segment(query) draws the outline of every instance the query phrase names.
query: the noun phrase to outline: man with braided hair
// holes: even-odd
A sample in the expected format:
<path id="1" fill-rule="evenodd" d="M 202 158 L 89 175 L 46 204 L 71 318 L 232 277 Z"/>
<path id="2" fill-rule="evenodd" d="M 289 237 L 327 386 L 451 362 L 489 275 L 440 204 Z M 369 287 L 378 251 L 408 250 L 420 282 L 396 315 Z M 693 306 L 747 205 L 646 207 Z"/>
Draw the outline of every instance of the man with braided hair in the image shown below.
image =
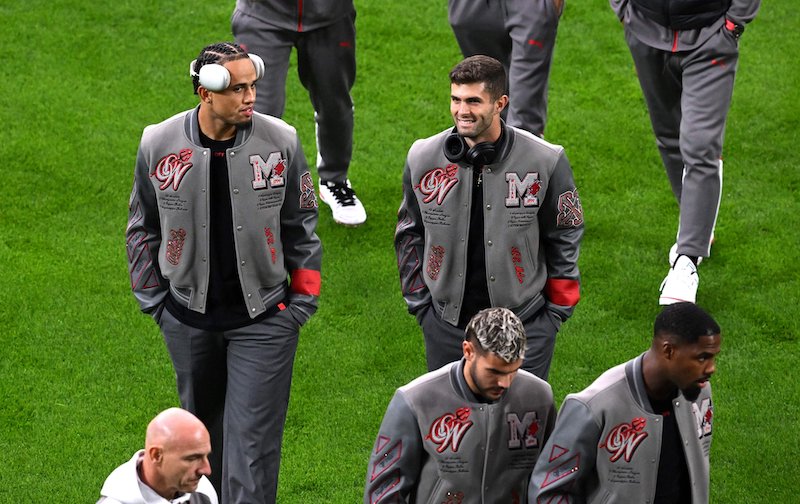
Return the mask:
<path id="1" fill-rule="evenodd" d="M 709 455 L 712 437 L 713 407 L 709 380 L 716 370 L 715 358 L 720 351 L 721 341 L 720 327 L 709 314 L 693 303 L 683 302 L 667 306 L 656 318 L 650 348 L 639 356 L 605 372 L 583 391 L 567 396 L 561 406 L 555 427 L 533 471 L 529 491 L 529 503 L 605 503 L 609 502 L 666 504 L 705 503 L 709 502 Z"/>
<path id="2" fill-rule="evenodd" d="M 301 325 L 316 311 L 320 285 L 321 247 L 315 231 L 318 212 L 312 179 L 295 129 L 279 119 L 254 112 L 255 85 L 264 72 L 263 61 L 232 42 L 206 46 L 189 68 L 199 106 L 145 129 L 138 150 L 126 237 L 131 287 L 142 310 L 152 316 L 160 326 L 176 372 L 178 390 L 182 406 L 196 415 L 209 429 L 213 450 L 211 458 L 212 480 L 224 503 L 275 503 L 282 433 L 288 404 L 293 362 Z"/>
<path id="3" fill-rule="evenodd" d="M 387 408 L 368 466 L 364 496 L 364 504 L 399 502 L 524 502 L 530 475 L 538 455 L 552 428 L 555 414 L 552 391 L 547 383 L 520 368 L 525 354 L 526 338 L 524 325 L 513 312 L 504 308 L 488 308 L 477 313 L 468 323 L 462 343 L 463 358 L 425 375 L 398 389 Z"/>

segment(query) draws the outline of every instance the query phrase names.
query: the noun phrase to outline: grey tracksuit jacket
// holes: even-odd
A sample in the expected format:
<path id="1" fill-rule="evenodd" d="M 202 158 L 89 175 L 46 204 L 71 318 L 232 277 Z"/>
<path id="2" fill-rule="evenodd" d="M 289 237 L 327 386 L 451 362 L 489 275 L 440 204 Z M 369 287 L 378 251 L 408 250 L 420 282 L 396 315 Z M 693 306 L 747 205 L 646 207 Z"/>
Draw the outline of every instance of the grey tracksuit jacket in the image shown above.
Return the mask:
<path id="1" fill-rule="evenodd" d="M 498 401 L 491 403 L 479 402 L 469 389 L 463 375 L 464 359 L 427 374 L 398 389 L 387 408 L 369 463 L 364 496 L 364 504 L 408 502 L 413 503 L 524 503 L 529 475 L 539 453 L 551 430 L 555 414 L 551 389 L 548 383 L 520 369 L 511 385 Z"/>
<path id="2" fill-rule="evenodd" d="M 523 130 L 504 125 L 506 140 L 494 163 L 484 168 L 482 177 L 487 284 L 491 305 L 508 307 L 524 321 L 545 304 L 564 321 L 570 316 L 579 298 L 579 272 L 577 263 L 583 230 L 583 213 L 569 162 L 561 146 L 551 144 Z M 416 141 L 409 150 L 403 177 L 403 199 L 399 210 L 395 242 L 402 292 L 410 312 L 415 313 L 431 303 L 443 320 L 453 325 L 457 325 L 466 281 L 467 252 L 473 184 L 472 166 L 462 163 L 455 164 L 448 161 L 443 152 L 444 139 L 452 132 L 448 129 L 432 137 Z"/>
<path id="3" fill-rule="evenodd" d="M 566 397 L 559 412 L 555 427 L 532 474 L 529 492 L 530 502 L 591 503 L 652 503 L 655 495 L 662 431 L 661 416 L 652 411 L 642 376 L 642 356 L 608 370 L 586 389 Z M 679 394 L 673 401 L 674 413 L 682 440 L 691 484 L 692 502 L 696 504 L 707 503 L 709 498 L 709 454 L 712 437 L 713 408 L 709 383 L 694 402 Z"/>
<path id="4" fill-rule="evenodd" d="M 224 188 L 231 196 L 235 245 L 242 291 L 250 316 L 255 317 L 285 298 L 287 276 L 292 277 L 289 299 L 298 318 L 310 316 L 316 309 L 320 284 L 321 244 L 315 232 L 318 212 L 314 188 L 295 129 L 279 119 L 255 113 L 251 123 L 238 129 L 234 147 L 227 150 L 230 188 Z M 179 303 L 192 310 L 205 312 L 209 271 L 209 210 L 210 150 L 201 146 L 197 116 L 199 107 L 176 115 L 159 124 L 145 127 L 138 151 L 126 233 L 128 264 L 133 292 L 143 311 L 151 313 L 158 309 L 169 291 Z"/>

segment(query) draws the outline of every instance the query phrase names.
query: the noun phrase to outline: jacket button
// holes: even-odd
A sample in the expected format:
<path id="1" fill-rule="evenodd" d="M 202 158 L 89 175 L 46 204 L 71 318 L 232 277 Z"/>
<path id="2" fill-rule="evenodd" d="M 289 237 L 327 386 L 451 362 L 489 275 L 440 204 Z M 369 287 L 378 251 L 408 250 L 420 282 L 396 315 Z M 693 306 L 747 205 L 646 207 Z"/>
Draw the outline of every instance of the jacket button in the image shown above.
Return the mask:
<path id="1" fill-rule="evenodd" d="M 231 152 L 231 157 L 235 156 L 236 152 Z"/>
<path id="2" fill-rule="evenodd" d="M 202 262 L 206 262 L 206 258 L 204 256 L 202 259 Z"/>
<path id="3" fill-rule="evenodd" d="M 492 246 L 492 244 L 493 244 L 491 240 L 490 239 L 487 243 L 488 246 Z"/>
<path id="4" fill-rule="evenodd" d="M 248 298 L 252 298 L 252 294 L 250 293 L 248 293 L 247 296 Z"/>
<path id="5" fill-rule="evenodd" d="M 491 210 L 491 204 L 487 204 L 486 206 L 487 210 Z"/>
<path id="6" fill-rule="evenodd" d="M 490 281 L 495 281 L 495 277 L 494 276 L 490 276 Z"/>
<path id="7" fill-rule="evenodd" d="M 245 260 L 242 260 L 241 263 L 241 265 L 245 265 Z"/>
<path id="8" fill-rule="evenodd" d="M 256 308 L 251 308 L 251 311 L 254 312 L 256 311 Z"/>
<path id="9" fill-rule="evenodd" d="M 240 231 L 244 228 L 240 225 L 238 227 L 237 225 L 237 230 Z"/>
<path id="10" fill-rule="evenodd" d="M 239 189 L 238 188 L 234 188 L 233 191 L 234 194 L 238 194 L 239 193 Z"/>

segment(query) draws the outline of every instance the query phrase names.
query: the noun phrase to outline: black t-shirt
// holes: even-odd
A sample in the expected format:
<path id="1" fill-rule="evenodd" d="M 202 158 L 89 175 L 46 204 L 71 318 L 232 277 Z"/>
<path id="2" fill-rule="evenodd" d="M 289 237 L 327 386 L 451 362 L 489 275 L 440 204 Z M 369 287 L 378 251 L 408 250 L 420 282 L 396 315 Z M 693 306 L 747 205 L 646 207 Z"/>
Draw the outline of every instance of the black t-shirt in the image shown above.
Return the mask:
<path id="1" fill-rule="evenodd" d="M 167 297 L 166 306 L 170 313 L 183 323 L 197 328 L 209 330 L 227 330 L 245 326 L 268 315 L 267 312 L 253 320 L 249 317 L 242 293 L 234 241 L 233 219 L 230 195 L 226 150 L 234 146 L 235 138 L 221 141 L 211 139 L 200 132 L 201 145 L 211 150 L 209 194 L 210 213 L 209 232 L 209 281 L 207 292 L 206 312 L 202 313 L 188 309 L 173 299 L 171 295 Z"/>
<path id="2" fill-rule="evenodd" d="M 689 475 L 683 445 L 674 414 L 672 399 L 658 400 L 648 397 L 654 412 L 662 416 L 662 443 L 660 455 L 654 504 L 688 504 L 692 503 Z"/>
<path id="3" fill-rule="evenodd" d="M 483 166 L 472 166 L 472 203 L 470 213 L 470 225 L 467 246 L 467 259 L 465 287 L 458 324 L 458 328 L 465 328 L 471 318 L 479 311 L 490 306 L 490 300 L 487 281 L 485 243 L 484 242 L 484 227 L 483 170 Z M 495 143 L 495 151 L 499 152 L 502 148 L 506 135 L 501 131 L 501 136 Z"/>

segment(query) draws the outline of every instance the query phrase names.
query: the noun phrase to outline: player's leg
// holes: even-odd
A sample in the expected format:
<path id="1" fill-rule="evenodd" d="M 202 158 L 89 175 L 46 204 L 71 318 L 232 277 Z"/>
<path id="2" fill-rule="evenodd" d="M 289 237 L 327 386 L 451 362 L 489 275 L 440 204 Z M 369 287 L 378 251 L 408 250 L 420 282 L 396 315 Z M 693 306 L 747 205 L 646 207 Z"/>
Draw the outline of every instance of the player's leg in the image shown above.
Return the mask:
<path id="1" fill-rule="evenodd" d="M 256 111 L 278 117 L 282 116 L 285 109 L 286 93 L 285 89 L 290 56 L 297 34 L 293 32 L 280 29 L 235 9 L 232 15 L 231 22 L 232 32 L 237 43 L 245 47 L 247 51 L 258 55 L 265 61 L 265 76 L 256 83 L 256 103 L 254 107 Z"/>
<path id="2" fill-rule="evenodd" d="M 287 309 L 267 319 L 247 327 L 225 332 L 228 343 L 228 376 L 224 423 L 225 437 L 222 502 L 233 503 L 275 503 L 281 452 L 281 443 L 288 404 L 294 358 L 298 339 L 299 325 Z"/>
<path id="3" fill-rule="evenodd" d="M 448 0 L 448 19 L 462 54 L 466 58 L 477 54 L 489 56 L 496 59 L 502 63 L 508 76 L 511 57 L 511 39 L 506 29 L 504 9 L 502 0 L 477 1 L 473 0 Z M 502 116 L 505 120 L 508 115 L 508 107 L 502 111 Z"/>
<path id="4" fill-rule="evenodd" d="M 511 58 L 508 77 L 509 81 L 509 109 L 507 122 L 513 126 L 519 127 L 537 135 L 543 135 L 546 121 L 548 84 L 558 25 L 563 3 L 556 4 L 555 0 L 518 0 L 506 2 L 506 28 L 512 40 Z"/>
<path id="5" fill-rule="evenodd" d="M 522 368 L 547 381 L 555 345 L 556 337 L 562 321 L 554 314 L 545 308 L 543 308 L 523 322 L 527 338 L 525 357 Z"/>
<path id="6" fill-rule="evenodd" d="M 685 165 L 682 195 L 680 202 L 680 223 L 677 253 L 690 256 L 706 257 L 710 254 L 711 239 L 719 209 L 722 181 L 721 157 L 726 120 L 731 101 L 738 58 L 737 42 L 724 28 L 683 60 L 683 93 L 682 100 L 683 120 L 681 124 L 680 146 Z"/>
<path id="7" fill-rule="evenodd" d="M 668 52 L 655 49 L 641 42 L 626 30 L 625 36 L 631 52 L 640 84 L 647 106 L 656 141 L 672 190 L 677 200 L 680 202 L 684 163 L 680 151 L 681 98 L 681 83 L 679 57 Z"/>
<path id="8" fill-rule="evenodd" d="M 424 335 L 428 372 L 438 369 L 444 365 L 454 361 L 459 360 L 463 357 L 462 341 L 464 340 L 464 330 L 447 323 L 442 320 L 434 308 L 430 306 L 418 319 Z"/>
<path id="9" fill-rule="evenodd" d="M 317 157 L 317 168 L 319 179 L 341 183 L 346 182 L 352 154 L 354 110 L 350 92 L 356 77 L 356 50 L 355 11 L 350 16 L 346 16 L 333 25 L 304 33 L 297 44 L 298 56 L 298 72 L 301 82 L 308 91 L 315 114 L 318 156 Z"/>
<path id="10" fill-rule="evenodd" d="M 166 308 L 162 313 L 159 323 L 175 371 L 180 402 L 182 407 L 196 415 L 204 424 L 209 432 L 213 451 L 209 457 L 212 470 L 210 479 L 217 492 L 221 491 L 223 460 L 223 419 L 226 384 L 226 345 L 222 334 L 196 329 L 179 322 Z"/>

